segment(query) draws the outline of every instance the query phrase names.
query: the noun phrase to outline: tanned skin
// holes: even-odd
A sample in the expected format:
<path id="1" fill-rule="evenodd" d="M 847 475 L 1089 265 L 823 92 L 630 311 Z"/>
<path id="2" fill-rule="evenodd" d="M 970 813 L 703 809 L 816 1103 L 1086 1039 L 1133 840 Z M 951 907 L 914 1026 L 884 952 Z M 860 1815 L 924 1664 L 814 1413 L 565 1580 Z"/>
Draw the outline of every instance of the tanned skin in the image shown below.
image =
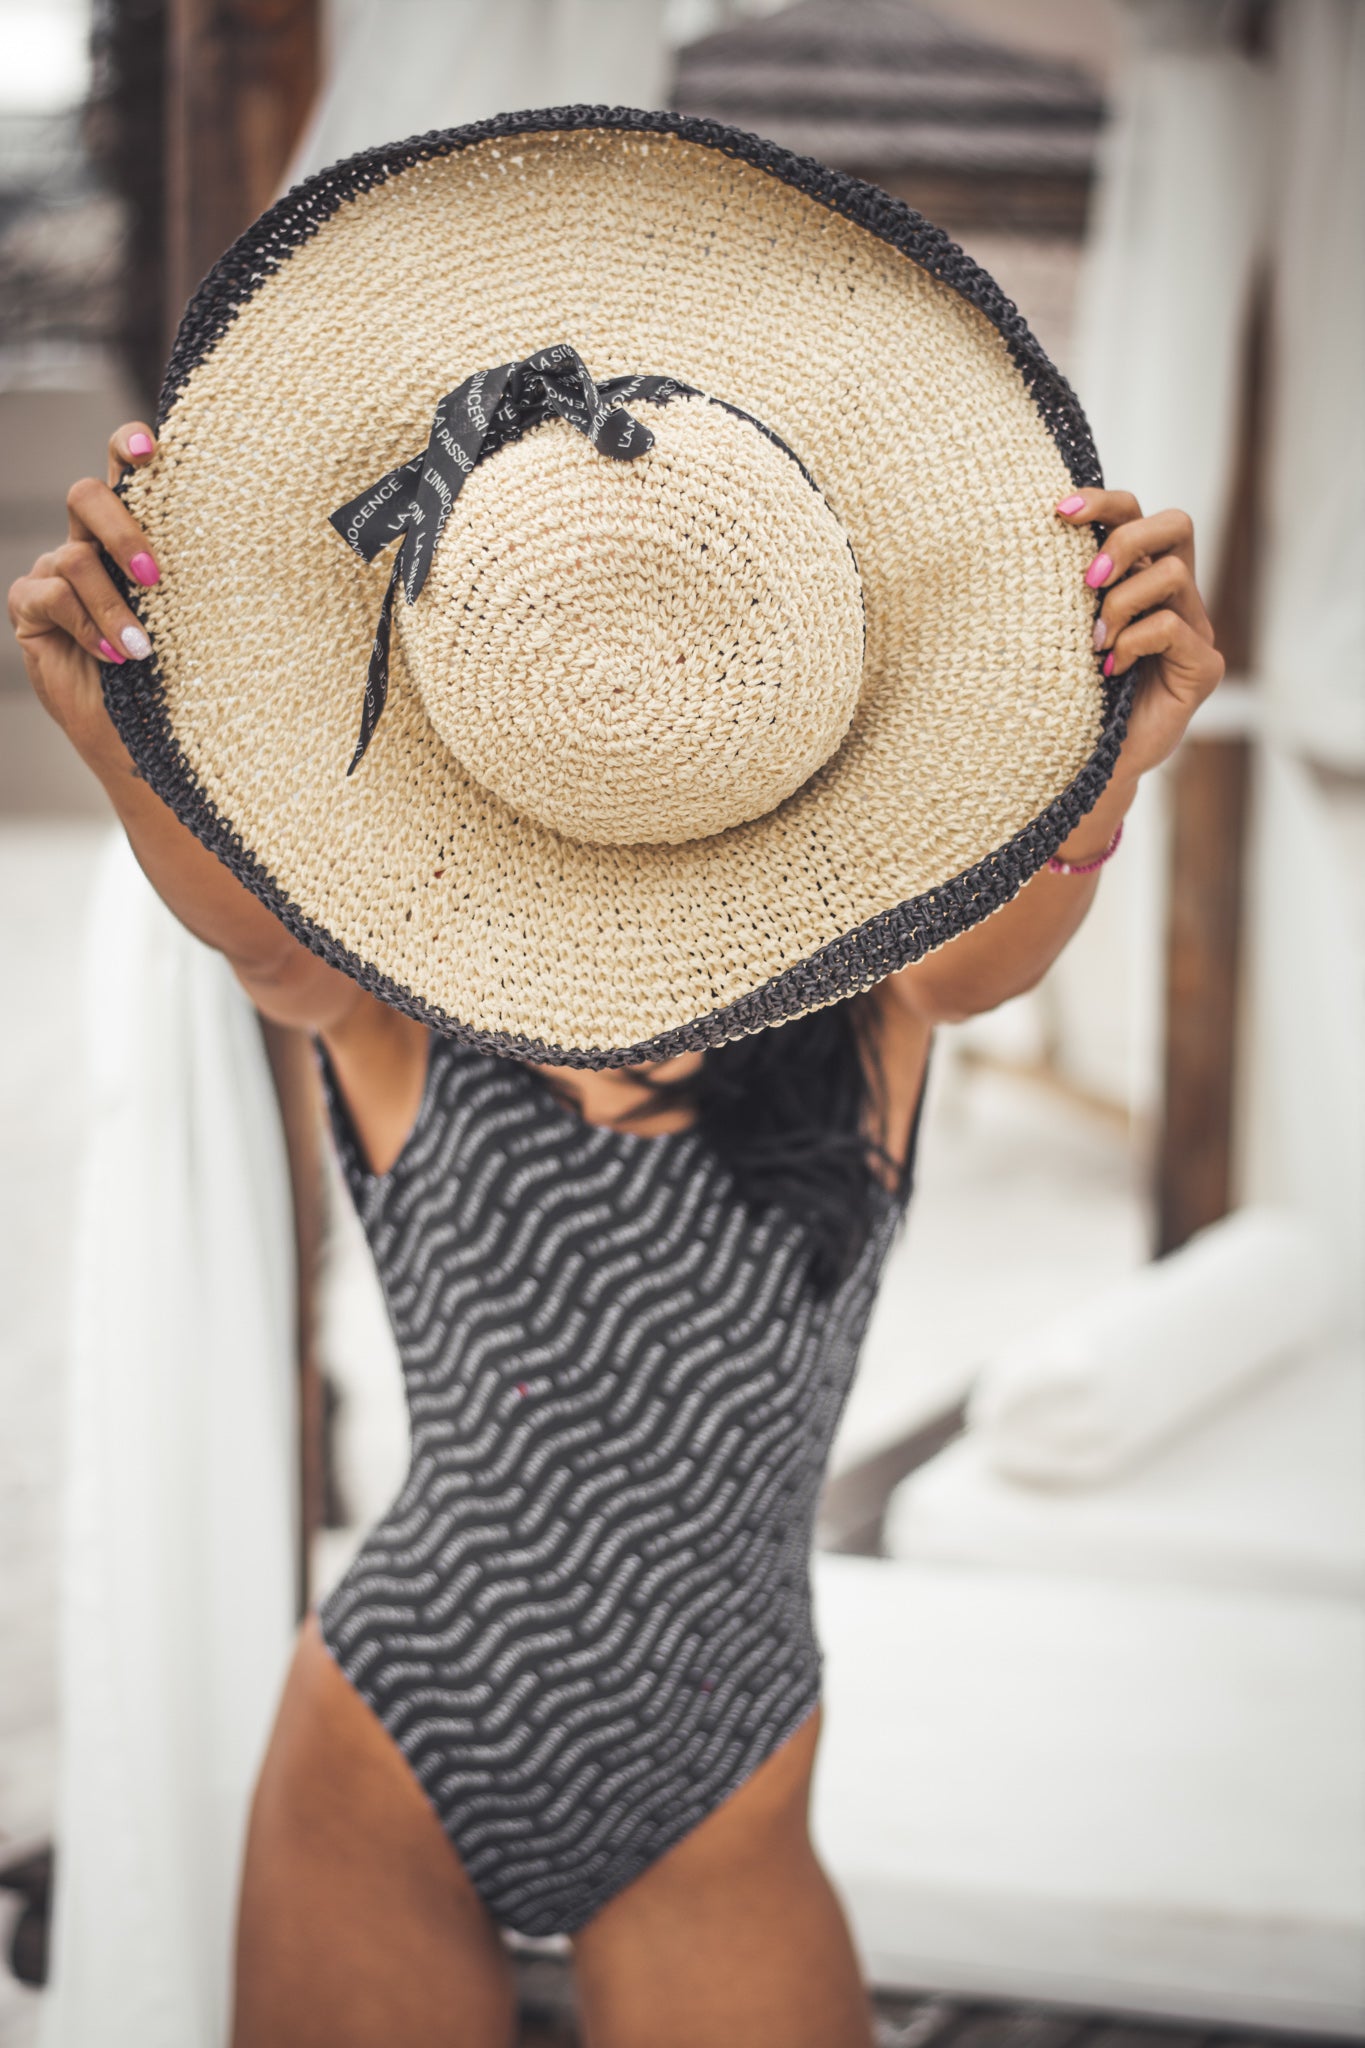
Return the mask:
<path id="1" fill-rule="evenodd" d="M 311 1618 L 303 1627 L 253 1804 L 240 1902 L 234 2048 L 509 2048 L 515 2033 L 513 1987 L 501 1940 L 400 1751 L 332 1661 Z M 871 2048 L 871 2017 L 845 1917 L 811 1846 L 807 1822 L 818 1710 L 729 1800 L 600 1911 L 573 1942 L 582 2020 L 590 2048 Z M 137 623 L 100 564 L 101 546 L 126 570 L 148 541 L 111 487 L 125 470 L 157 460 L 152 429 L 133 421 L 110 438 L 107 483 L 86 477 L 68 493 L 69 535 L 10 588 L 9 613 L 37 696 L 103 785 L 150 882 L 193 934 L 223 952 L 263 1016 L 316 1033 L 326 1045 L 372 1168 L 384 1172 L 396 1158 L 419 1110 L 429 1034 L 311 954 L 186 830 L 139 777 L 103 706 L 97 659 Z M 1127 738 L 1107 791 L 1060 850 L 1068 862 L 1089 862 L 1108 847 L 1144 774 L 1166 759 L 1224 670 L 1195 580 L 1192 523 L 1178 510 L 1145 517 L 1131 494 L 1087 489 L 1064 500 L 1057 517 L 1110 529 L 1090 575 L 1104 592 L 1101 641 L 1117 672 L 1144 663 Z M 883 983 L 869 996 L 885 1079 L 880 1138 L 893 1158 L 903 1157 L 934 1026 L 987 1010 L 1036 984 L 1085 917 L 1099 878 L 1041 873 L 991 919 Z M 589 1072 L 555 1070 L 589 1122 L 611 1124 L 645 1098 L 632 1071 Z M 678 1127 L 677 1110 L 629 1126 L 644 1133 Z M 681 1074 L 700 1057 L 690 1053 L 649 1071 Z"/>

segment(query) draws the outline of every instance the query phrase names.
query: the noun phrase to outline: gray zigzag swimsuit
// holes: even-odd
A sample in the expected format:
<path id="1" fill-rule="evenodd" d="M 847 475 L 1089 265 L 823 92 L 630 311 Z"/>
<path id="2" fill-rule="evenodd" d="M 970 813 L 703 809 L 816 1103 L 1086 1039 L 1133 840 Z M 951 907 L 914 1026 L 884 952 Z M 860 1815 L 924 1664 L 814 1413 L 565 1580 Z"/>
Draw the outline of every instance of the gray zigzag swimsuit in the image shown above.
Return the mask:
<path id="1" fill-rule="evenodd" d="M 901 1205 L 888 1193 L 854 1272 L 824 1300 L 810 1287 L 799 1228 L 777 1211 L 752 1211 L 697 1131 L 650 1137 L 584 1123 L 530 1068 L 433 1036 L 422 1109 L 401 1157 L 386 1176 L 370 1175 L 324 1060 L 333 1125 L 350 1188 L 376 1259 L 403 1365 L 413 1438 L 406 1484 L 320 1613 L 323 1638 L 342 1670 L 400 1745 L 494 1919 L 528 1935 L 573 1931 L 701 1821 L 795 1730 L 818 1703 L 821 1659 L 810 1621 L 809 1553 L 817 1491 Z"/>

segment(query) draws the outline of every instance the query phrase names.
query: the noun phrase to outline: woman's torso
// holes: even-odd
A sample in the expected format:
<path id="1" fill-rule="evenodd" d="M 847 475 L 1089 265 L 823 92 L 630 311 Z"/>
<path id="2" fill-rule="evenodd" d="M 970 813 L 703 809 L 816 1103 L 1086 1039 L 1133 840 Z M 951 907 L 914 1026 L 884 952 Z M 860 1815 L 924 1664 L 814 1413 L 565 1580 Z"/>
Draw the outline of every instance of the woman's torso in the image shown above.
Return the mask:
<path id="1" fill-rule="evenodd" d="M 900 1204 L 880 1189 L 868 1242 L 842 1285 L 823 1296 L 812 1286 L 803 1231 L 778 1211 L 754 1212 L 696 1129 L 647 1136 L 586 1122 L 533 1070 L 433 1038 L 417 1121 L 388 1174 L 372 1174 L 331 1071 L 331 1113 L 349 1184 L 373 1250 L 404 1369 L 413 1454 L 407 1482 L 321 1615 L 328 1647 L 404 1749 L 495 1915 L 531 1934 L 574 1926 L 695 1822 L 812 1709 L 820 1666 L 809 1613 L 808 1556 L 817 1495 Z"/>

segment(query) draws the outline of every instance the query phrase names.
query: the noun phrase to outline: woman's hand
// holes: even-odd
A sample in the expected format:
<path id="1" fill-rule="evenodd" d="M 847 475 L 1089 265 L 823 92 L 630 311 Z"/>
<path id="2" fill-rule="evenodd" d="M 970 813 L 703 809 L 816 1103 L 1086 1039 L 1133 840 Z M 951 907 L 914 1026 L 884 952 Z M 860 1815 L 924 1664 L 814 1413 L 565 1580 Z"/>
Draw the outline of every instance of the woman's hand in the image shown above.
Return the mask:
<path id="1" fill-rule="evenodd" d="M 1194 576 L 1193 528 L 1187 514 L 1170 510 L 1145 519 L 1131 494 L 1094 489 L 1073 493 L 1055 509 L 1073 525 L 1104 524 L 1110 533 L 1085 573 L 1090 589 L 1104 592 L 1094 637 L 1096 653 L 1106 649 L 1105 673 L 1110 676 L 1142 663 L 1125 740 L 1112 776 L 1096 803 L 1057 850 L 1062 861 L 1080 866 L 1082 873 L 1039 872 L 1002 910 L 921 961 L 888 978 L 887 991 L 931 1024 L 966 1018 L 1034 987 L 1084 918 L 1100 877 L 1094 865 L 1112 847 L 1142 775 L 1173 754 L 1198 707 L 1215 688 L 1225 669 Z"/>
<path id="2" fill-rule="evenodd" d="M 108 443 L 108 482 L 88 477 L 73 484 L 67 496 L 68 536 L 66 542 L 40 557 L 29 574 L 16 580 L 9 592 L 9 614 L 35 694 L 87 759 L 120 747 L 103 702 L 98 663 L 146 657 L 151 644 L 101 564 L 101 545 L 135 582 L 150 586 L 160 579 L 144 533 L 111 488 L 126 467 L 144 467 L 155 455 L 155 440 L 148 426 L 134 421 L 119 428 Z"/>
<path id="3" fill-rule="evenodd" d="M 1056 508 L 1071 525 L 1102 523 L 1110 532 L 1085 575 L 1088 586 L 1105 594 L 1096 625 L 1095 650 L 1108 649 L 1103 670 L 1108 676 L 1142 663 L 1125 741 L 1113 776 L 1118 785 L 1130 787 L 1174 752 L 1199 705 L 1210 695 L 1225 671 L 1195 578 L 1193 526 L 1187 513 L 1171 509 L 1146 518 L 1130 493 L 1091 489 L 1072 494 Z"/>
<path id="4" fill-rule="evenodd" d="M 161 577 L 143 532 L 111 487 L 126 467 L 145 467 L 157 454 L 152 431 L 135 421 L 117 429 L 108 446 L 108 482 L 84 478 L 68 492 L 69 537 L 11 586 L 8 608 L 35 693 L 101 781 L 143 870 L 169 908 L 194 935 L 224 953 L 263 1014 L 281 1023 L 322 1031 L 343 1031 L 362 1007 L 381 1013 L 386 1006 L 309 952 L 153 792 L 137 771 L 104 706 L 98 663 L 146 657 L 151 644 L 101 563 L 101 546 L 135 583 L 154 585 Z M 407 1023 L 394 1012 L 394 1027 Z"/>

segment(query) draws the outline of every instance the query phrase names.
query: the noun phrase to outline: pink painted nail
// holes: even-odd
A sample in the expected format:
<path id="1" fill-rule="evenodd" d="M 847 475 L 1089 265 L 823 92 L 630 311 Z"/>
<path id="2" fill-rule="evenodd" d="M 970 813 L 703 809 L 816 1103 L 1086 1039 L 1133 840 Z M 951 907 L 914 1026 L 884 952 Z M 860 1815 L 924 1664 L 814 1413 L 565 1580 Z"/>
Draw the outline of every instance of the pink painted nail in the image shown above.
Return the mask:
<path id="1" fill-rule="evenodd" d="M 1115 656 L 1111 653 L 1106 659 L 1103 665 L 1103 673 L 1106 678 L 1111 677 L 1113 673 L 1115 665 Z"/>
<path id="2" fill-rule="evenodd" d="M 155 585 L 160 580 L 160 571 L 156 562 L 148 552 L 140 552 L 130 559 L 129 566 L 130 572 L 141 585 L 148 586 Z"/>
<path id="3" fill-rule="evenodd" d="M 141 457 L 152 453 L 153 443 L 150 437 L 140 432 L 129 435 L 128 446 L 129 452 L 136 457 Z"/>
<path id="4" fill-rule="evenodd" d="M 1093 633 L 1093 647 L 1096 652 L 1103 648 L 1107 637 L 1107 629 L 1105 620 L 1101 617 L 1096 620 Z"/>
<path id="5" fill-rule="evenodd" d="M 1090 588 L 1098 588 L 1104 584 L 1112 572 L 1114 564 L 1106 552 L 1097 556 L 1085 573 L 1085 581 Z"/>
<path id="6" fill-rule="evenodd" d="M 1060 516 L 1070 517 L 1084 508 L 1085 501 L 1082 496 L 1072 494 L 1059 503 L 1055 509 Z"/>
<path id="7" fill-rule="evenodd" d="M 99 642 L 100 653 L 105 660 L 115 664 L 122 665 L 127 657 L 114 648 L 105 638 L 101 638 Z"/>

